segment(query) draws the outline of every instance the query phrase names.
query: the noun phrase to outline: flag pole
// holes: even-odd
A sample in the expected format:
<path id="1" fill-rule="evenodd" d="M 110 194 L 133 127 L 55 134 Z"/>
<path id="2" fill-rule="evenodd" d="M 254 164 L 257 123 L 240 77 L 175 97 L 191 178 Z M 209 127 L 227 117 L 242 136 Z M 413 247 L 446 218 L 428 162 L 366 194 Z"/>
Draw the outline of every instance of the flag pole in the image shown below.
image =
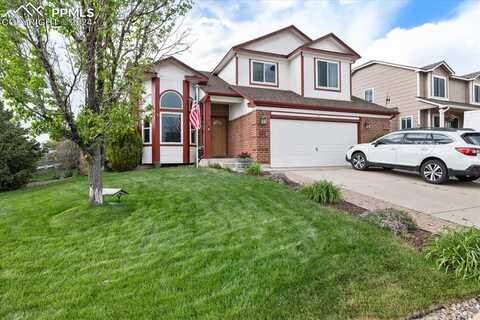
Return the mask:
<path id="1" fill-rule="evenodd" d="M 199 166 L 199 130 L 197 126 L 196 131 L 196 168 L 200 167 Z M 197 83 L 195 86 L 195 98 L 198 104 L 199 92 L 199 88 Z M 201 113 L 200 111 L 198 112 L 199 116 L 199 122 L 201 125 Z M 199 107 L 199 104 L 198 105 Z"/>

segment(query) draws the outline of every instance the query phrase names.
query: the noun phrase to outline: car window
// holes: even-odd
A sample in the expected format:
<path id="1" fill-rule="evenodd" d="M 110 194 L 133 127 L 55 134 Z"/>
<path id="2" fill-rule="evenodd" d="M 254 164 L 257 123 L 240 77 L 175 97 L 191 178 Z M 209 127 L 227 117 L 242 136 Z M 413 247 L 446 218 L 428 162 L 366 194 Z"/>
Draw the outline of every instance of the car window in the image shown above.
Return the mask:
<path id="1" fill-rule="evenodd" d="M 398 144 L 402 143 L 402 142 L 404 135 L 403 133 L 399 133 L 397 134 L 393 134 L 386 136 L 378 141 L 381 143 L 382 144 Z"/>
<path id="2" fill-rule="evenodd" d="M 476 145 L 480 145 L 480 133 L 476 132 L 478 133 L 469 133 L 465 134 L 462 136 L 465 141 L 470 144 Z"/>
<path id="3" fill-rule="evenodd" d="M 403 143 L 404 144 L 432 144 L 433 142 L 431 134 L 427 133 L 409 133 L 405 135 Z"/>
<path id="4" fill-rule="evenodd" d="M 433 138 L 435 144 L 448 144 L 454 142 L 451 138 L 445 135 L 441 134 L 432 134 Z"/>

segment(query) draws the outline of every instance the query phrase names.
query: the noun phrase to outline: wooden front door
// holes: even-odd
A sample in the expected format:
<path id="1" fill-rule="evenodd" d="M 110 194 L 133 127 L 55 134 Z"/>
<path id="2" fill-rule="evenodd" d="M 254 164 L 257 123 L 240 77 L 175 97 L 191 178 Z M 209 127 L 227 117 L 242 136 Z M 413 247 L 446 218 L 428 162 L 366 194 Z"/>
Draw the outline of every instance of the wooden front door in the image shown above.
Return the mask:
<path id="1" fill-rule="evenodd" d="M 212 157 L 227 157 L 227 119 L 222 117 L 212 117 Z"/>

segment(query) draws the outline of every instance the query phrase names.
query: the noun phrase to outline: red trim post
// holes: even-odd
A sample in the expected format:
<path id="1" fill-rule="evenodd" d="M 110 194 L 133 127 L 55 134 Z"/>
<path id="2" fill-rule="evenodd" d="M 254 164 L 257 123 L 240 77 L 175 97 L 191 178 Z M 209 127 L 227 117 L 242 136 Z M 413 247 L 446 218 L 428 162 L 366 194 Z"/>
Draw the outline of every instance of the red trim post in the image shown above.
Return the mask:
<path id="1" fill-rule="evenodd" d="M 190 141 L 189 143 L 190 137 L 189 130 L 190 126 L 189 119 L 189 96 L 190 96 L 189 92 L 190 86 L 189 81 L 185 80 L 183 82 L 183 140 L 183 163 L 186 164 L 190 163 Z"/>
<path id="2" fill-rule="evenodd" d="M 211 136 L 211 103 L 210 98 L 211 97 L 207 96 L 204 102 L 204 124 L 205 122 L 204 131 L 204 158 L 208 159 L 211 155 L 211 142 L 212 137 Z"/>
<path id="3" fill-rule="evenodd" d="M 156 77 L 152 77 L 152 89 L 151 87 L 153 105 L 152 128 L 152 162 L 155 166 L 160 164 L 160 116 L 159 112 L 160 106 L 160 80 L 158 76 L 154 76 Z"/>
<path id="4" fill-rule="evenodd" d="M 301 96 L 304 96 L 304 57 L 303 52 L 300 52 L 301 66 Z"/>

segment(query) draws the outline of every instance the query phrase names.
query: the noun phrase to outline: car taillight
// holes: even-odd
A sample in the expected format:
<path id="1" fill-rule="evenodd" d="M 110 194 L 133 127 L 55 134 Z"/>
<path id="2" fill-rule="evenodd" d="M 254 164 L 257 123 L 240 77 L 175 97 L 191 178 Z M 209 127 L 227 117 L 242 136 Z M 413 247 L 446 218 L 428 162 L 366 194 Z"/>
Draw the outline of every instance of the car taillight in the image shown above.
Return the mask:
<path id="1" fill-rule="evenodd" d="M 455 149 L 459 152 L 465 155 L 470 156 L 475 156 L 480 155 L 480 150 L 479 148 L 463 147 L 456 147 Z"/>

